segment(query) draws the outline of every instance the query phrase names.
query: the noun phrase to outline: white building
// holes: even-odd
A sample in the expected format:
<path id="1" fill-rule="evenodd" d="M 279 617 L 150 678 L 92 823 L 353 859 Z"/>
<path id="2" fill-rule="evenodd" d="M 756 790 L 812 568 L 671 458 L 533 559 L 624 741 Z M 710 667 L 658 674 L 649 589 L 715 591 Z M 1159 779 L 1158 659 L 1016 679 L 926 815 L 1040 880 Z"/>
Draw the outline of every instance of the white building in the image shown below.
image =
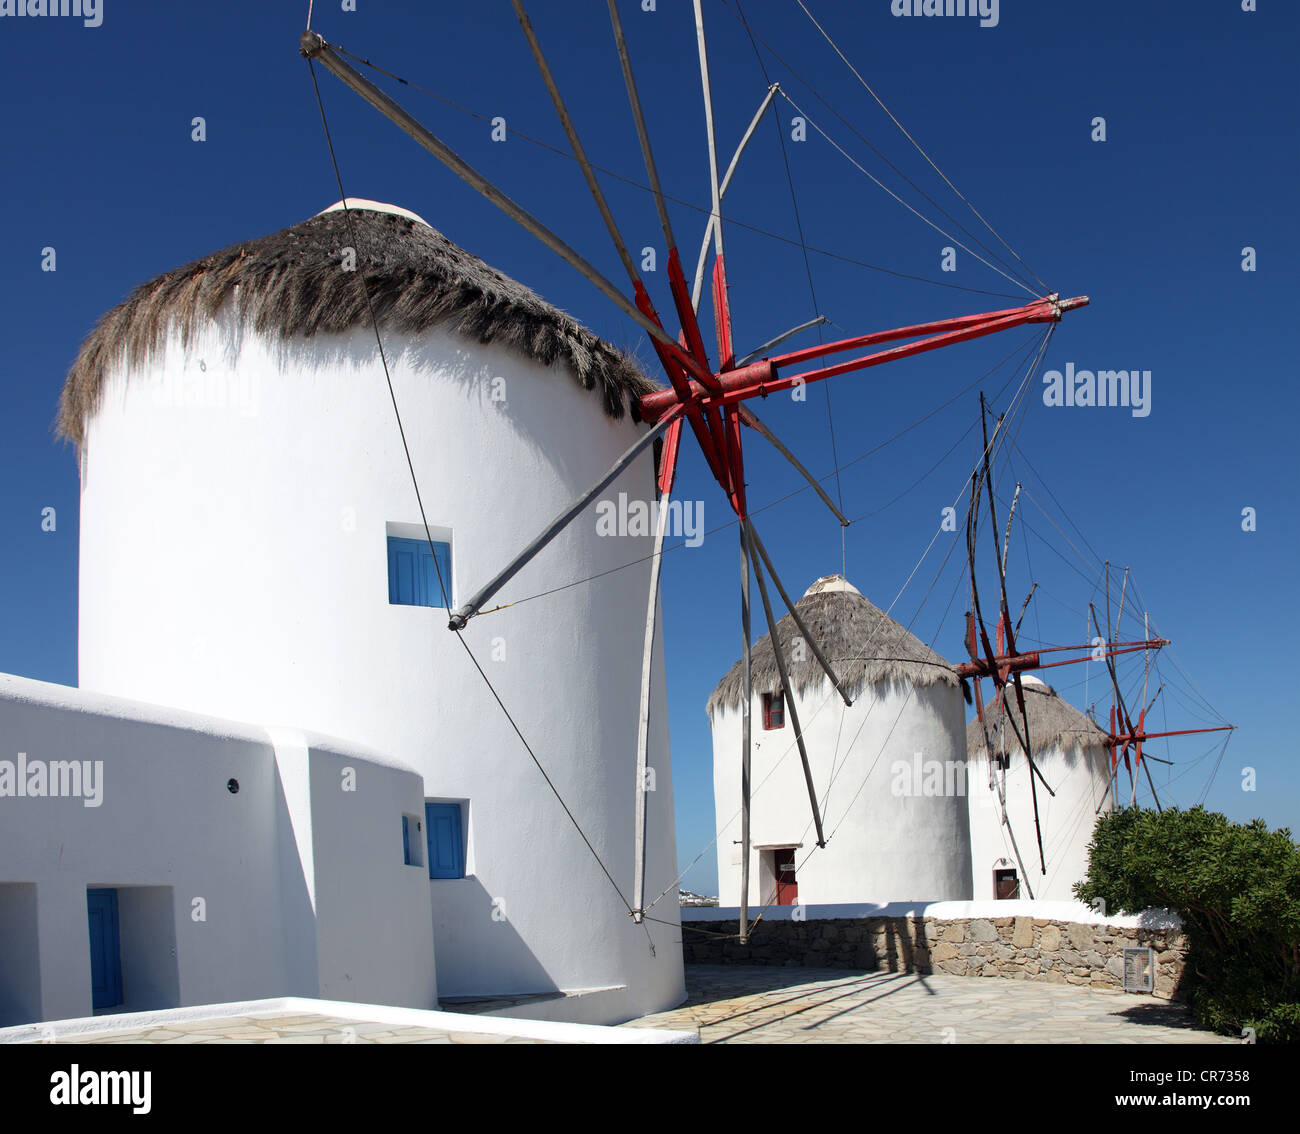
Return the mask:
<path id="1" fill-rule="evenodd" d="M 751 863 L 749 905 L 952 900 L 971 898 L 970 842 L 966 794 L 966 746 L 963 705 L 958 679 L 948 663 L 875 606 L 839 575 L 817 580 L 795 605 L 854 700 L 847 708 L 819 666 L 789 613 L 777 624 L 797 698 L 797 708 L 829 842 L 816 853 L 810 803 L 769 635 L 753 646 Z M 739 660 L 710 696 L 708 707 L 713 736 L 720 906 L 737 906 L 740 898 L 740 794 L 742 674 Z"/>
<path id="2" fill-rule="evenodd" d="M 402 818 L 422 813 L 424 793 L 420 775 L 385 756 L 300 732 L 239 724 L 0 674 L 0 999 L 0 1026 L 89 1016 L 96 1005 L 123 1012 L 284 995 L 432 1008 L 436 999 L 430 890 L 426 872 L 402 864 Z"/>
<path id="3" fill-rule="evenodd" d="M 967 734 L 970 757 L 970 813 L 974 899 L 1013 898 L 1074 901 L 1072 886 L 1086 875 L 1089 845 L 1098 812 L 1114 808 L 1109 757 L 1103 732 L 1031 673 L 1022 676 L 1027 708 L 1022 719 L 1014 693 L 1008 690 L 1007 703 L 1022 736 L 1027 717 L 1029 746 L 1043 779 L 1037 782 L 1037 799 L 1046 869 L 1043 873 L 1035 829 L 1031 770 L 1006 712 L 999 713 L 997 700 L 984 708 L 994 759 L 989 758 L 984 726 L 977 717 L 969 723 Z M 1002 808 L 1003 792 L 1006 800 L 1005 823 Z"/>
<path id="4" fill-rule="evenodd" d="M 638 434 L 627 407 L 649 385 L 634 365 L 574 321 L 400 209 L 354 201 L 279 233 L 216 253 L 140 287 L 88 337 L 66 383 L 60 421 L 82 455 L 79 681 L 109 716 L 116 697 L 237 721 L 341 737 L 419 775 L 418 798 L 391 790 L 385 835 L 400 882 L 423 875 L 420 896 L 385 888 L 378 865 L 315 863 L 315 900 L 366 901 L 364 948 L 345 968 L 356 981 L 388 967 L 412 916 L 431 919 L 433 941 L 412 944 L 429 978 L 421 985 L 392 980 L 391 1002 L 431 1008 L 435 957 L 437 994 L 443 998 L 572 993 L 558 1012 L 589 1022 L 617 1021 L 677 1004 L 684 994 L 675 896 L 655 907 L 659 922 L 636 925 L 600 865 L 631 895 L 637 711 L 648 565 L 564 587 L 649 554 L 650 537 L 599 537 L 593 515 L 574 523 L 503 590 L 463 636 L 600 858 L 585 846 L 448 623 L 443 585 L 453 608 L 504 565 L 545 522 L 595 481 Z M 128 773 L 105 761 L 106 802 L 93 818 L 69 807 L 57 841 L 83 857 L 120 832 L 126 858 L 92 885 L 164 885 L 180 831 L 200 842 L 217 823 L 181 785 L 138 796 L 116 788 Z M 655 655 L 647 891 L 660 893 L 676 874 L 662 651 Z M 39 926 L 41 981 L 87 971 L 85 907 Z M 0 824 L 0 870 L 18 886 L 73 888 L 93 881 L 64 873 L 57 855 L 13 862 L 10 823 Z M 75 752 L 59 750 L 58 720 L 52 713 L 25 748 L 91 758 L 93 730 L 80 730 Z M 608 490 L 652 499 L 653 462 L 648 452 Z M 379 318 L 392 384 L 391 399 L 360 282 L 363 274 Z M 226 998 L 300 994 L 272 974 Z M 187 953 L 178 933 L 179 965 L 214 974 L 229 958 Z M 231 773 L 196 740 L 185 759 L 211 763 L 219 790 Z M 221 835 L 222 857 L 237 878 L 243 841 Z M 278 745 L 262 754 L 262 776 L 286 775 Z M 229 925 L 259 925 L 251 904 L 224 911 Z M 196 885 L 185 881 L 172 894 L 177 925 Z M 392 401 L 396 400 L 422 498 L 417 500 Z M 50 934 L 80 940 L 81 959 L 55 949 Z M 346 813 L 368 790 L 362 786 L 329 807 Z"/>

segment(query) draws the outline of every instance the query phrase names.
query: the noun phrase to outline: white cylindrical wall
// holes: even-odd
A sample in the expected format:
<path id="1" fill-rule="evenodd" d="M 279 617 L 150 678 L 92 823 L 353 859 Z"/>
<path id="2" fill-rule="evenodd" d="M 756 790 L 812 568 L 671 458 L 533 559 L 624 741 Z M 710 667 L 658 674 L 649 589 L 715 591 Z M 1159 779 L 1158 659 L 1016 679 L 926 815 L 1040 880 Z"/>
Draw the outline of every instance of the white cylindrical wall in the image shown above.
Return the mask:
<path id="1" fill-rule="evenodd" d="M 761 848 L 796 845 L 798 901 L 802 904 L 954 900 L 970 898 L 970 850 L 965 777 L 965 730 L 960 689 L 941 684 L 923 686 L 883 683 L 866 687 L 847 708 L 828 682 L 823 682 L 799 695 L 798 709 L 818 796 L 823 804 L 827 847 L 816 851 L 809 799 L 790 716 L 780 730 L 763 730 L 762 695 L 754 696 L 751 719 L 753 728 L 750 905 L 755 908 L 772 900 L 772 885 Z M 740 895 L 740 768 L 742 745 L 740 708 L 727 707 L 713 713 L 714 779 L 717 824 L 724 829 L 718 841 L 719 905 L 737 906 Z"/>
<path id="2" fill-rule="evenodd" d="M 228 306 L 184 349 L 175 338 L 140 372 L 111 375 L 86 431 L 81 508 L 80 681 L 87 688 L 253 722 L 308 728 L 371 746 L 419 769 L 429 798 L 469 801 L 467 878 L 431 881 L 441 995 L 476 995 L 627 986 L 612 1013 L 627 1016 L 669 1007 L 684 995 L 674 896 L 655 909 L 669 925 L 638 926 L 578 835 L 438 609 L 388 604 L 387 526 L 422 524 L 393 409 L 370 329 L 314 339 L 268 340 L 239 324 Z M 548 369 L 515 353 L 430 332 L 415 337 L 385 333 L 393 386 L 434 537 L 451 536 L 454 606 L 505 565 L 548 520 L 594 482 L 637 436 L 637 426 L 607 418 L 597 393 L 580 390 L 562 365 Z M 472 620 L 463 636 L 625 896 L 631 896 L 636 724 L 648 565 L 643 564 Z M 487 605 L 511 603 L 645 557 L 648 537 L 599 537 L 589 509 Z M 657 789 L 650 798 L 648 892 L 657 895 L 676 874 L 662 648 L 656 654 L 651 759 Z M 648 452 L 609 491 L 646 500 L 654 491 Z"/>
<path id="3" fill-rule="evenodd" d="M 1109 760 L 1105 747 L 1058 744 L 1035 755 L 1035 762 L 1055 795 L 1047 793 L 1041 781 L 1037 784 L 1037 803 L 1047 872 L 1043 873 L 1035 829 L 1033 796 L 1028 761 L 1014 748 L 1005 775 L 1005 792 L 1010 832 L 1002 822 L 997 792 L 990 784 L 989 760 L 983 753 L 972 754 L 970 770 L 970 811 L 974 899 L 981 900 L 996 898 L 994 883 L 996 869 L 1015 869 L 1022 882 L 1020 897 L 1042 900 L 1076 901 L 1071 887 L 1086 876 L 1089 844 L 1099 805 L 1106 812 L 1113 807 L 1113 794 L 1106 793 L 1110 778 Z"/>

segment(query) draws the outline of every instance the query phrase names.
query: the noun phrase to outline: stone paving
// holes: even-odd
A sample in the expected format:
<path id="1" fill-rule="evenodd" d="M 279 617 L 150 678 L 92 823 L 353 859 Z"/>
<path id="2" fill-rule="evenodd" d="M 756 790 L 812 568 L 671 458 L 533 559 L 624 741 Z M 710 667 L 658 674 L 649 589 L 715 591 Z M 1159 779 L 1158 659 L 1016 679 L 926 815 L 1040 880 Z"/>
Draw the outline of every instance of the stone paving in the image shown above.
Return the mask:
<path id="1" fill-rule="evenodd" d="M 497 1034 L 462 1032 L 363 1021 L 323 1015 L 307 1014 L 292 1016 L 236 1016 L 168 1023 L 163 1026 L 68 1037 L 52 1041 L 59 1043 L 126 1044 L 152 1043 L 165 1044 L 496 1044 L 542 1043 L 547 1041 L 530 1038 Z"/>
<path id="2" fill-rule="evenodd" d="M 681 1008 L 635 1020 L 624 1026 L 699 1031 L 701 1043 L 1042 1043 L 1169 1044 L 1233 1043 L 1241 1041 L 1198 1029 L 1185 1006 L 1146 996 L 1013 980 L 880 971 L 854 973 L 843 970 L 763 966 L 687 965 L 688 999 Z"/>

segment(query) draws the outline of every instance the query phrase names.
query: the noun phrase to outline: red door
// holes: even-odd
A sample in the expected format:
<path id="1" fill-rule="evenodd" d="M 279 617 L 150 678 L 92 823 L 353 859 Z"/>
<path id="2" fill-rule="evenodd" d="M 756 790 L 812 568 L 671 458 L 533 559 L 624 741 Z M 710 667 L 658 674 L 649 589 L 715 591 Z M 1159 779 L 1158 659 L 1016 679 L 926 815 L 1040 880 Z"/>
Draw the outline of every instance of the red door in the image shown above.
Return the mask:
<path id="1" fill-rule="evenodd" d="M 776 905 L 797 905 L 798 897 L 795 869 L 795 848 L 774 850 L 774 872 L 776 880 Z"/>

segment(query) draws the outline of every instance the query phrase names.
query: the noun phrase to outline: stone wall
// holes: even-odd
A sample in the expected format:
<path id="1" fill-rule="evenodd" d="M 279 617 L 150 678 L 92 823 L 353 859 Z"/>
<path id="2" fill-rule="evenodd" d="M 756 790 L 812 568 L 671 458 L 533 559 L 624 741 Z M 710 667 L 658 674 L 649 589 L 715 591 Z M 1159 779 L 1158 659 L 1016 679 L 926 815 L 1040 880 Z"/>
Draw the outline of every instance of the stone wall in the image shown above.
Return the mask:
<path id="1" fill-rule="evenodd" d="M 760 921 L 746 946 L 737 941 L 737 921 L 690 921 L 688 911 L 683 911 L 683 948 L 685 963 L 776 965 L 917 972 L 1027 980 L 1121 991 L 1124 946 L 1150 946 L 1156 953 L 1155 996 L 1167 999 L 1175 997 L 1184 962 L 1187 942 L 1177 929 L 1081 923 L 1026 916 L 947 919 L 928 917 L 877 917 Z"/>

